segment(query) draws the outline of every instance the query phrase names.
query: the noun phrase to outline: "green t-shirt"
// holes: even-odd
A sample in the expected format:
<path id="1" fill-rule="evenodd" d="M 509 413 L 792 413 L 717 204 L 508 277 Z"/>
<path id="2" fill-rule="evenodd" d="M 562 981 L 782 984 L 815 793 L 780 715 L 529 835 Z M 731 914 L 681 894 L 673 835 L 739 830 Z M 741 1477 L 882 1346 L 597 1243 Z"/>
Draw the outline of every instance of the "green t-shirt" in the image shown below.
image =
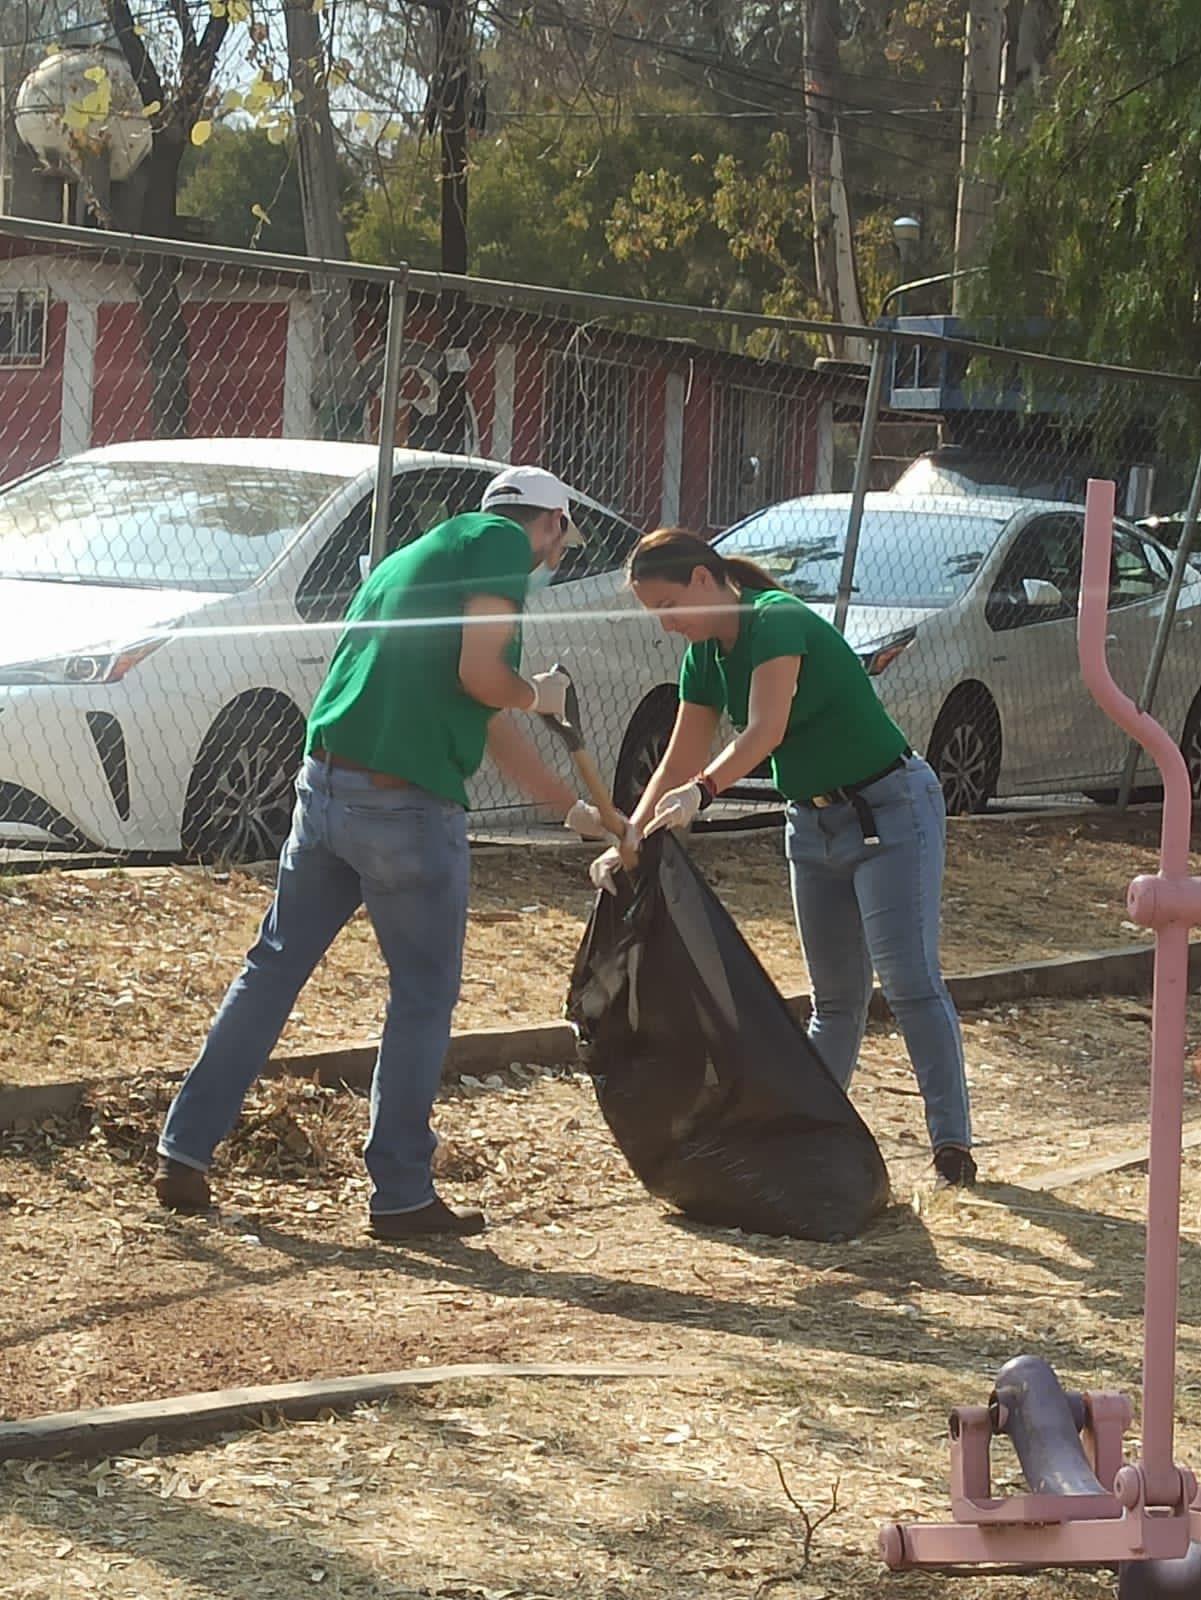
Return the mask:
<path id="1" fill-rule="evenodd" d="M 306 750 L 318 747 L 370 769 L 402 778 L 447 799 L 466 806 L 465 784 L 482 763 L 489 720 L 495 713 L 462 690 L 459 668 L 465 602 L 474 595 L 494 595 L 524 606 L 530 570 L 530 544 L 522 526 L 494 513 L 468 513 L 447 520 L 381 561 L 356 591 L 345 620 L 353 624 L 342 635 L 309 717 Z M 521 660 L 520 630 L 516 628 L 505 658 L 516 672 Z M 361 626 L 404 622 L 406 626 Z"/>
<path id="2" fill-rule="evenodd" d="M 796 597 L 780 590 L 745 592 L 737 641 L 727 654 L 714 639 L 689 646 L 681 668 L 680 699 L 726 712 L 737 730 L 746 728 L 752 672 L 763 662 L 785 656 L 801 657 L 801 665 L 785 736 L 771 757 L 775 786 L 790 800 L 804 800 L 846 784 L 859 782 L 886 768 L 906 747 L 906 738 L 884 710 L 859 659 L 837 630 Z"/>

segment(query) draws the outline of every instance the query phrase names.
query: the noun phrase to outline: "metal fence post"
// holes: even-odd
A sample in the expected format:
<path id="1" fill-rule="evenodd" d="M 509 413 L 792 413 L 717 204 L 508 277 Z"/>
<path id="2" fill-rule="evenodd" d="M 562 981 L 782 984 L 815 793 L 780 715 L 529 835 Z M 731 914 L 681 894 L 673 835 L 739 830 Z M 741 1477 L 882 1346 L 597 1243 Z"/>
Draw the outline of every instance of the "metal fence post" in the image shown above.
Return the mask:
<path id="1" fill-rule="evenodd" d="M 845 545 L 832 623 L 840 633 L 844 632 L 847 612 L 850 602 L 864 503 L 869 476 L 884 373 L 891 344 L 883 335 L 877 337 L 872 354 L 855 466 Z"/>
<path id="2" fill-rule="evenodd" d="M 1179 541 L 1174 554 L 1172 569 L 1138 705 L 1139 710 L 1147 712 L 1151 710 L 1177 609 L 1179 597 L 1188 563 L 1188 556 L 1201 507 L 1201 457 L 1199 457 Z M 1131 740 L 1120 783 L 1117 801 L 1118 810 L 1128 805 L 1138 762 L 1140 746 Z"/>
<path id="3" fill-rule="evenodd" d="M 372 570 L 387 553 L 391 502 L 391 486 L 407 298 L 407 268 L 402 267 L 398 276 L 389 284 L 384 362 L 380 392 L 379 436 L 378 453 L 372 508 L 369 564 Z"/>

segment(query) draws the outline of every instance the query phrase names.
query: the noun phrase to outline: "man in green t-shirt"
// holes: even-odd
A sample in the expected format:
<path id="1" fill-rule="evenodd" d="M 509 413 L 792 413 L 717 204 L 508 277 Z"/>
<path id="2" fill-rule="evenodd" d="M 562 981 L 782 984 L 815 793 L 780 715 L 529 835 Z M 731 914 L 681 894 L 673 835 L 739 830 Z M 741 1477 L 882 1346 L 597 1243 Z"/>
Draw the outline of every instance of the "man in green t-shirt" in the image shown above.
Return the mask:
<path id="1" fill-rule="evenodd" d="M 274 901 L 193 1065 L 169 1111 L 158 1147 L 156 1191 L 164 1207 L 195 1213 L 211 1205 L 206 1173 L 215 1147 L 233 1126 L 248 1088 L 261 1073 L 306 980 L 352 913 L 365 904 L 390 974 L 389 1004 L 372 1083 L 370 1131 L 364 1154 L 372 1185 L 369 1231 L 383 1239 L 481 1231 L 481 1212 L 447 1206 L 433 1191 L 430 1164 L 436 1142 L 429 1123 L 459 989 L 468 892 L 466 785 L 487 753 L 507 778 L 585 837 L 606 837 L 596 812 L 549 770 L 506 711 L 564 715 L 568 678 L 555 670 L 521 677 L 519 617 L 528 594 L 550 580 L 566 547 L 583 541 L 571 520 L 567 488 L 549 472 L 529 466 L 506 469 L 487 485 L 480 512 L 453 517 L 380 562 L 360 586 L 311 712 L 291 834 L 282 849 Z"/>

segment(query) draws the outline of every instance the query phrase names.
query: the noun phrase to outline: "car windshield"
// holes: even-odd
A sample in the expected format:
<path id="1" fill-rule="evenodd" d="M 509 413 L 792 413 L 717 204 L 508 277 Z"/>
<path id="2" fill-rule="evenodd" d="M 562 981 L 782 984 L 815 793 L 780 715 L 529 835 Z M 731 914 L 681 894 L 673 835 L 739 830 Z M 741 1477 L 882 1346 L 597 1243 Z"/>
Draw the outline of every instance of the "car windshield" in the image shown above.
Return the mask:
<path id="1" fill-rule="evenodd" d="M 1068 502 L 1082 501 L 1086 471 L 1078 464 L 1058 458 L 1044 458 L 1011 454 L 1007 456 L 975 456 L 957 455 L 953 458 L 920 457 L 911 463 L 893 486 L 892 492 L 907 496 L 949 494 L 977 497 L 1022 498 Z"/>
<path id="2" fill-rule="evenodd" d="M 856 605 L 943 608 L 965 592 L 1005 522 L 984 516 L 927 511 L 916 505 L 896 510 L 864 509 L 851 594 Z M 806 507 L 803 502 L 769 508 L 755 515 L 717 542 L 721 555 L 748 557 L 766 569 L 780 585 L 808 602 L 832 602 L 836 599 L 845 546 L 847 508 Z"/>
<path id="3" fill-rule="evenodd" d="M 253 584 L 333 490 L 346 480 L 327 474 L 191 461 L 76 461 L 62 462 L 0 492 L 0 577 L 115 586 L 233 592 Z"/>

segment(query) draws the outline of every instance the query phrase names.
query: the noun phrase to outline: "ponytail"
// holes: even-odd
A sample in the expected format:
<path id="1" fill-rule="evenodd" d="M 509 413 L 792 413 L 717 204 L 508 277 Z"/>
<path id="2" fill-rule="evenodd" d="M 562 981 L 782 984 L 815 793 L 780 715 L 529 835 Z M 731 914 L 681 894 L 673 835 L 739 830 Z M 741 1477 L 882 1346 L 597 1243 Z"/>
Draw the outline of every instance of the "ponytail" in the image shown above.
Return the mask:
<path id="1" fill-rule="evenodd" d="M 758 564 L 746 558 L 740 557 L 721 558 L 729 581 L 733 582 L 740 590 L 753 592 L 782 591 L 782 586 L 778 583 Z"/>
<path id="2" fill-rule="evenodd" d="M 740 591 L 759 592 L 778 590 L 782 587 L 759 565 L 742 557 L 724 557 L 700 536 L 682 527 L 664 527 L 649 533 L 639 540 L 627 561 L 627 580 L 631 585 L 648 580 L 664 581 L 687 586 L 697 568 L 702 568 L 721 584 L 734 584 Z"/>

